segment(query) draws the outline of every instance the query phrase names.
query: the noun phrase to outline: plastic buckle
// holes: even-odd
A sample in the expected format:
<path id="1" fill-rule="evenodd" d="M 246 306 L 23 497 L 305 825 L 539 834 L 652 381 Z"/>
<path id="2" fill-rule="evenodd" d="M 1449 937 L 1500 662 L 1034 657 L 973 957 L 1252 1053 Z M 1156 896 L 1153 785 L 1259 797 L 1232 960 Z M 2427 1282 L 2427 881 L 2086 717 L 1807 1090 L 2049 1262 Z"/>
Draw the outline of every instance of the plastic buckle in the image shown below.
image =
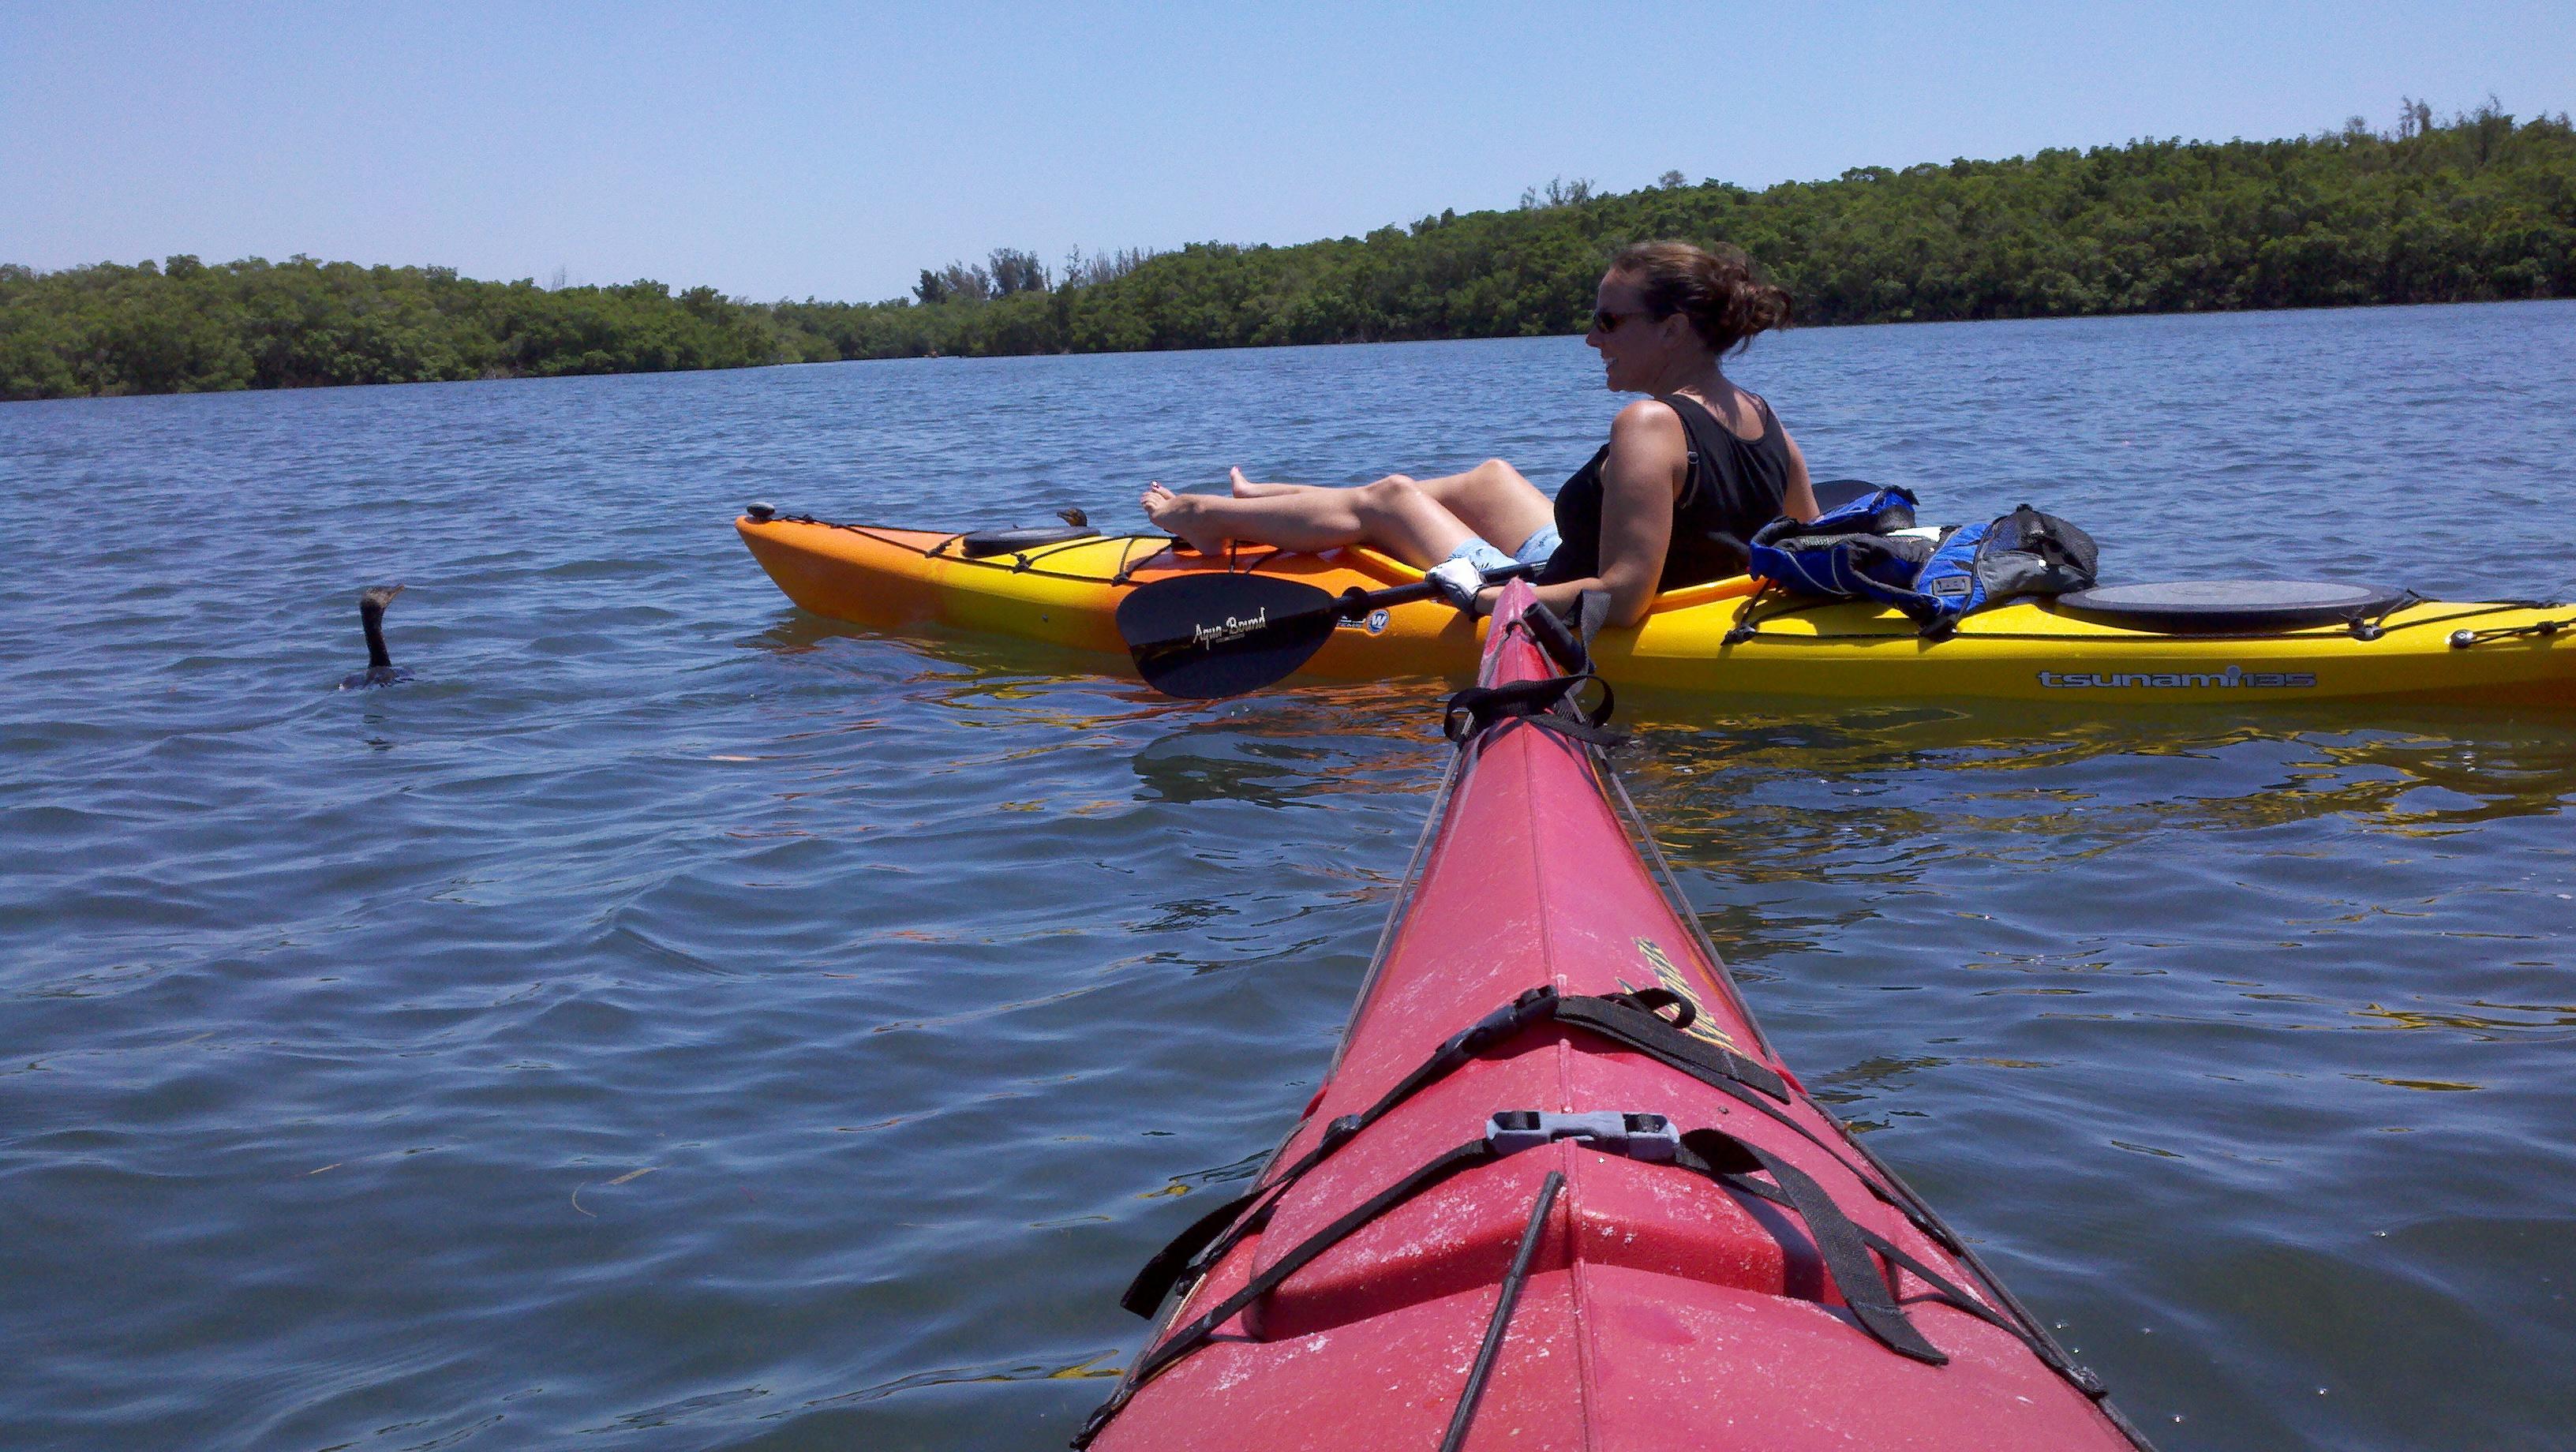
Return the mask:
<path id="1" fill-rule="evenodd" d="M 1487 1144 L 1500 1157 L 1567 1139 L 1579 1140 L 1599 1152 L 1649 1162 L 1671 1162 L 1679 1152 L 1680 1134 L 1663 1114 L 1604 1111 L 1561 1113 L 1538 1111 L 1498 1111 L 1489 1118 L 1486 1134 Z"/>

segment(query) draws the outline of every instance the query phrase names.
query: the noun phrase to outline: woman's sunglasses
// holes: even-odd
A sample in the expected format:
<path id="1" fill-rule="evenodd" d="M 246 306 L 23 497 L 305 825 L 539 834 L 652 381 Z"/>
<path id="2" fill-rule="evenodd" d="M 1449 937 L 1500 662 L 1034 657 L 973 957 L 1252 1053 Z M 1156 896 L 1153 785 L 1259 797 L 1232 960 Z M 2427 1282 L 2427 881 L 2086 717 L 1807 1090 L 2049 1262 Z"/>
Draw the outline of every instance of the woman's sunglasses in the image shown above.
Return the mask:
<path id="1" fill-rule="evenodd" d="M 1648 317 L 1653 315 L 1643 310 L 1617 311 L 1599 309 L 1594 313 L 1592 321 L 1594 330 L 1605 333 L 1613 332 L 1627 320 L 1633 317 Z"/>

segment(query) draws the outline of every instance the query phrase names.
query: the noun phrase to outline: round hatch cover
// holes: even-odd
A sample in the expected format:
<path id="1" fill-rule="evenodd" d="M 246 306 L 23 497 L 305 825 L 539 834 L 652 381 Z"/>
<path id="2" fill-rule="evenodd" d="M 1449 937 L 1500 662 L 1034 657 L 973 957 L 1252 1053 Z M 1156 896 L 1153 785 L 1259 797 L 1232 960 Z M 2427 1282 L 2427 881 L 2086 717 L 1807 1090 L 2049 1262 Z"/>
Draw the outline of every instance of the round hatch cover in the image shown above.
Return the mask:
<path id="1" fill-rule="evenodd" d="M 2390 608 L 2405 596 L 2400 590 L 2318 581 L 2208 580 L 2176 581 L 2091 588 L 2056 597 L 2059 609 L 2106 624 L 2178 634 L 2219 634 L 2285 630 L 2353 622 L 2370 618 Z"/>

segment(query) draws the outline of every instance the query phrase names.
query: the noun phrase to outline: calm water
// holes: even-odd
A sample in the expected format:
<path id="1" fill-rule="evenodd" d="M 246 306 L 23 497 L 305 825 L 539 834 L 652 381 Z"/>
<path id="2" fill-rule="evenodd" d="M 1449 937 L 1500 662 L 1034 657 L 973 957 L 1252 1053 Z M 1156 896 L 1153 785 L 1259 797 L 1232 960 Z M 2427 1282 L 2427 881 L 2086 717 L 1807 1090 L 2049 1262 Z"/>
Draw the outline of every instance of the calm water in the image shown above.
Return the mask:
<path id="1" fill-rule="evenodd" d="M 1587 455 L 1614 407 L 1573 339 L 1192 355 L 847 365 L 728 374 L 6 405 L 0 436 L 0 1440 L 13 1448 L 1042 1448 L 1060 1445 L 1142 1333 L 1113 1303 L 1133 1265 L 1282 1133 L 1326 1062 L 1444 754 L 1422 686 L 1298 687 L 1211 708 L 1155 700 L 1078 657 L 984 641 L 878 637 L 797 614 L 757 572 L 728 527 L 744 499 L 887 523 L 1037 522 L 1058 502 L 1129 524 L 1143 479 L 1208 484 L 1227 465 L 1328 482 L 1505 457 L 1557 477 Z M 2001 711 L 1648 702 L 1624 769 L 1775 1037 L 2173 1448 L 2565 1448 L 2576 1439 L 2576 986 L 2561 937 L 2576 918 L 2576 722 L 2475 712 L 2094 720 Z M 2113 578 L 2231 570 L 2372 577 L 2445 592 L 2547 593 L 2576 581 L 2576 304 L 1814 331 L 1765 342 L 1738 371 L 1773 397 L 1821 472 L 1912 484 L 1948 519 L 2040 503 L 2094 528 Z M 353 593 L 401 579 L 390 632 L 415 685 L 335 694 L 360 656 Z"/>

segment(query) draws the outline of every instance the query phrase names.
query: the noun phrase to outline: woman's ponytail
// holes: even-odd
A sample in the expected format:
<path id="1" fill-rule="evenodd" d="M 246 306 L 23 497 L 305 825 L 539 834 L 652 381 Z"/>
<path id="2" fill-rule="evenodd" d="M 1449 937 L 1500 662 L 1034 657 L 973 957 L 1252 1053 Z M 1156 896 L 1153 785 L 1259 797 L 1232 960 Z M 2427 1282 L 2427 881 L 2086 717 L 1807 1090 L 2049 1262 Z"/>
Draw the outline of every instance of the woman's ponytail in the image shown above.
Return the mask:
<path id="1" fill-rule="evenodd" d="M 1647 308 L 1658 315 L 1684 314 L 1716 355 L 1743 349 L 1756 334 L 1789 326 L 1793 303 L 1785 291 L 1756 277 L 1750 259 L 1740 250 L 1724 243 L 1708 250 L 1678 240 L 1632 244 L 1615 256 L 1609 272 L 1637 283 Z"/>

